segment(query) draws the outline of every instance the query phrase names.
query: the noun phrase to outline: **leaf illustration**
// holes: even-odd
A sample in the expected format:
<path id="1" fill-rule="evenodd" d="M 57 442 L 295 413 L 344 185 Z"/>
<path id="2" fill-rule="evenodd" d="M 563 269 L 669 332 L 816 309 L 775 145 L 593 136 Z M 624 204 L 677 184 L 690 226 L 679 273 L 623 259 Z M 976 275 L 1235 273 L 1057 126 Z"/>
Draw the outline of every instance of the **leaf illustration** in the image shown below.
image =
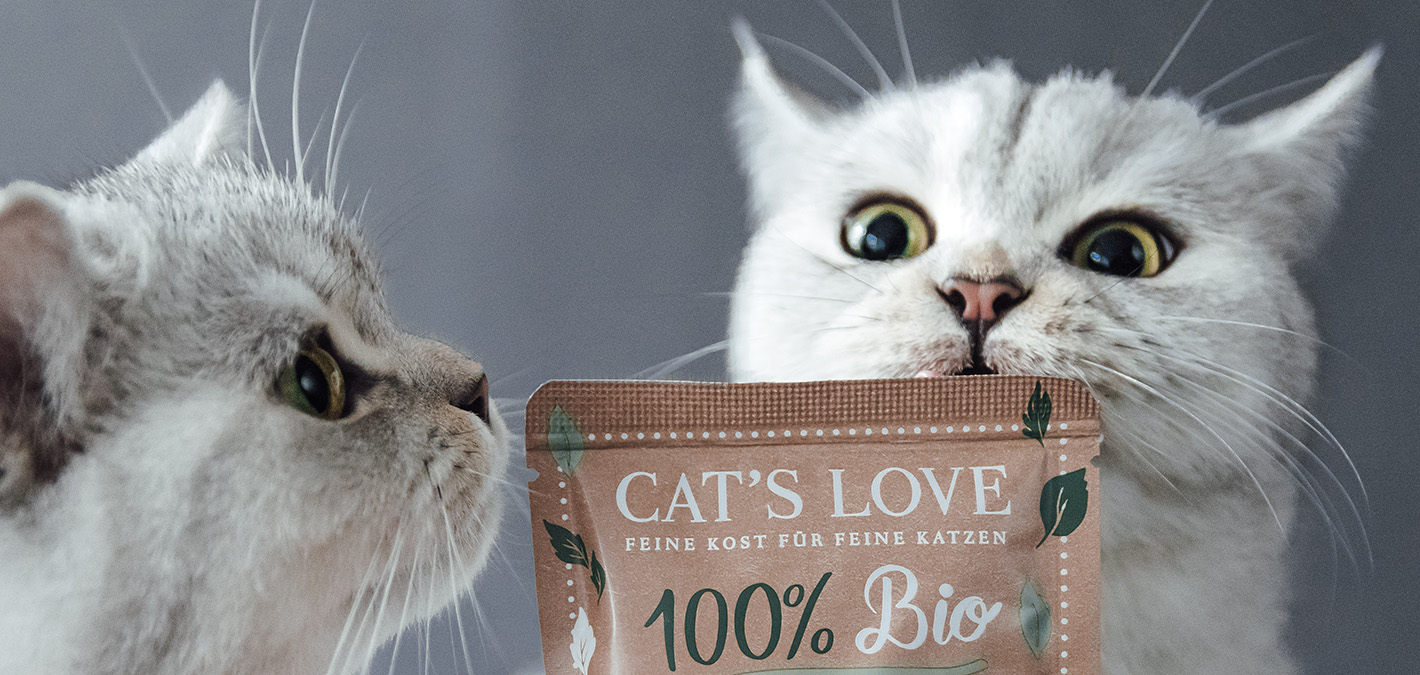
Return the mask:
<path id="1" fill-rule="evenodd" d="M 567 529 L 545 520 L 544 525 L 551 538 L 551 542 L 557 558 L 563 562 L 590 568 L 586 547 L 581 536 L 574 534 Z"/>
<path id="2" fill-rule="evenodd" d="M 1019 615 L 1022 634 L 1028 647 L 1036 658 L 1040 658 L 1051 637 L 1051 611 L 1049 603 L 1042 597 L 1031 582 L 1027 581 L 1020 594 L 1020 606 Z"/>
<path id="3" fill-rule="evenodd" d="M 1043 389 L 1041 382 L 1037 381 L 1033 392 L 1028 402 L 1027 409 L 1022 416 L 1024 427 L 1023 433 L 1028 438 L 1035 439 L 1044 447 L 1043 440 L 1048 429 L 1052 408 L 1051 396 Z"/>
<path id="4" fill-rule="evenodd" d="M 584 675 L 588 674 L 588 666 L 596 646 L 596 641 L 593 630 L 587 618 L 584 608 L 579 607 L 577 619 L 571 632 L 572 640 L 570 647 L 573 660 L 573 666 Z"/>
<path id="5" fill-rule="evenodd" d="M 606 585 L 606 573 L 604 568 L 593 551 L 590 556 L 590 580 L 598 594 L 598 604 L 600 600 Z"/>
<path id="6" fill-rule="evenodd" d="M 553 457 L 563 472 L 570 475 L 574 473 L 582 461 L 584 454 L 584 446 L 582 434 L 572 419 L 560 406 L 555 406 L 551 414 L 548 435 L 548 446 Z"/>
<path id="7" fill-rule="evenodd" d="M 1075 471 L 1052 478 L 1046 482 L 1042 489 L 1040 500 L 1040 513 L 1045 532 L 1036 549 L 1051 536 L 1066 536 L 1073 532 L 1083 521 L 1087 512 L 1089 494 L 1084 467 Z"/>

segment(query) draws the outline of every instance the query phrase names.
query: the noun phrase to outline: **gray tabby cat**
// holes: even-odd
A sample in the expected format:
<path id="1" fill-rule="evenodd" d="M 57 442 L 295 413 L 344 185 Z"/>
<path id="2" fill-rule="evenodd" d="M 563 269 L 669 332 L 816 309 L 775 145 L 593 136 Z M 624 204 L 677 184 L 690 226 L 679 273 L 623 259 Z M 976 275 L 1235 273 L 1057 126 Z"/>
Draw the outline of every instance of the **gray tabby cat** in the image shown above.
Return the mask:
<path id="1" fill-rule="evenodd" d="M 746 26 L 737 29 L 744 57 L 735 119 L 756 225 L 739 270 L 729 332 L 729 365 L 735 381 L 954 376 L 987 373 L 1043 374 L 1086 381 L 1104 406 L 1103 655 L 1107 674 L 1295 673 L 1282 639 L 1288 601 L 1285 548 L 1297 498 L 1306 496 L 1337 530 L 1354 513 L 1325 475 L 1315 479 L 1308 441 L 1328 435 L 1300 405 L 1314 389 L 1315 343 L 1291 338 L 1313 334 L 1312 312 L 1291 270 L 1313 250 L 1336 207 L 1344 154 L 1356 141 L 1379 52 L 1369 52 L 1304 100 L 1241 124 L 1221 124 L 1182 97 L 1130 97 L 1108 77 L 1065 72 L 1041 84 L 1024 83 L 1004 63 L 972 68 L 943 81 L 886 90 L 849 110 L 833 110 L 779 80 Z"/>
<path id="2" fill-rule="evenodd" d="M 436 613 L 467 587 L 487 557 L 499 516 L 498 489 L 508 457 L 507 430 L 491 407 L 481 367 L 444 345 L 400 331 L 384 303 L 378 266 L 351 219 L 309 186 L 256 164 L 246 153 L 248 111 L 218 82 L 172 127 L 128 163 L 61 190 L 21 181 L 0 190 L 0 567 L 0 673 L 227 674 L 346 673 L 364 667 L 376 646 L 404 626 Z"/>

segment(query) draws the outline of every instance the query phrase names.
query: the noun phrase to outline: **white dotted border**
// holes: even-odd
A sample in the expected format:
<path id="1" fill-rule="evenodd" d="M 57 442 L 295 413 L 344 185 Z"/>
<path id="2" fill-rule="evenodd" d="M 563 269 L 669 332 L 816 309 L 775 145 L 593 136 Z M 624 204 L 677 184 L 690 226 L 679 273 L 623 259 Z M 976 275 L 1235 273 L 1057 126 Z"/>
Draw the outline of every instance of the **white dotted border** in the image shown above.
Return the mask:
<path id="1" fill-rule="evenodd" d="M 713 440 L 743 439 L 808 437 L 843 436 L 890 436 L 961 434 L 1003 432 L 1007 430 L 1004 425 L 961 424 L 957 425 L 923 427 L 919 426 L 879 427 L 817 428 L 749 430 L 700 430 L 657 432 L 589 433 L 586 437 L 586 441 L 612 441 L 619 437 L 622 441 L 651 439 L 656 440 Z M 1068 430 L 1068 422 L 1057 425 L 1048 424 L 1046 430 Z M 1008 428 L 1013 432 L 1020 432 L 1020 425 L 1013 424 Z M 1067 443 L 1067 438 L 1059 438 L 1061 445 Z"/>
<path id="2" fill-rule="evenodd" d="M 558 489 L 567 490 L 567 483 L 566 476 L 559 476 Z M 569 588 L 575 586 L 575 579 L 569 577 L 565 582 Z M 576 603 L 576 595 L 572 594 L 567 597 L 568 604 Z M 569 620 L 575 621 L 577 617 L 577 612 L 569 612 Z M 572 563 L 564 563 L 564 569 L 570 572 L 573 568 Z M 568 521 L 570 517 L 569 513 L 564 513 L 560 516 L 562 521 Z M 564 506 L 568 504 L 568 498 L 564 496 L 560 498 L 560 503 Z M 557 470 L 560 475 L 562 472 L 560 467 Z"/>

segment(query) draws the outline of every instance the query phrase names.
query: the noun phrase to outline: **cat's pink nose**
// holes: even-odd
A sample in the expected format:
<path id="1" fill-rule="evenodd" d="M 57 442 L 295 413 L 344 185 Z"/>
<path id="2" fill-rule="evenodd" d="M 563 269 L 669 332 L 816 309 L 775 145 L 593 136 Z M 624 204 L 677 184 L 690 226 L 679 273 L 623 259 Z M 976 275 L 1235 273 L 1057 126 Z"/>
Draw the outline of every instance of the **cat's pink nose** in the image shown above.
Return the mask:
<path id="1" fill-rule="evenodd" d="M 1007 279 L 995 279 L 984 283 L 962 278 L 958 278 L 939 290 L 939 294 L 964 323 L 976 323 L 988 326 L 998 321 L 1025 298 L 1026 293 L 1018 284 Z"/>

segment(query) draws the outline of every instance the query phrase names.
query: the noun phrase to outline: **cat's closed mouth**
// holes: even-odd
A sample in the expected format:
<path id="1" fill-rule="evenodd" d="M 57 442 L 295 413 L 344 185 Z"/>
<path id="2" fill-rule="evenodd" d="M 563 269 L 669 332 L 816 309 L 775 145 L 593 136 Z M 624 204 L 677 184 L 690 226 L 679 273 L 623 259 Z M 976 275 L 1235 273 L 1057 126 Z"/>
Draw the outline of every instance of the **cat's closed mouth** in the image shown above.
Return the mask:
<path id="1" fill-rule="evenodd" d="M 961 376 L 984 375 L 995 375 L 999 373 L 994 369 L 984 365 L 974 364 L 957 372 L 952 373 L 930 368 L 924 368 L 912 376 L 915 378 L 927 378 Z"/>

